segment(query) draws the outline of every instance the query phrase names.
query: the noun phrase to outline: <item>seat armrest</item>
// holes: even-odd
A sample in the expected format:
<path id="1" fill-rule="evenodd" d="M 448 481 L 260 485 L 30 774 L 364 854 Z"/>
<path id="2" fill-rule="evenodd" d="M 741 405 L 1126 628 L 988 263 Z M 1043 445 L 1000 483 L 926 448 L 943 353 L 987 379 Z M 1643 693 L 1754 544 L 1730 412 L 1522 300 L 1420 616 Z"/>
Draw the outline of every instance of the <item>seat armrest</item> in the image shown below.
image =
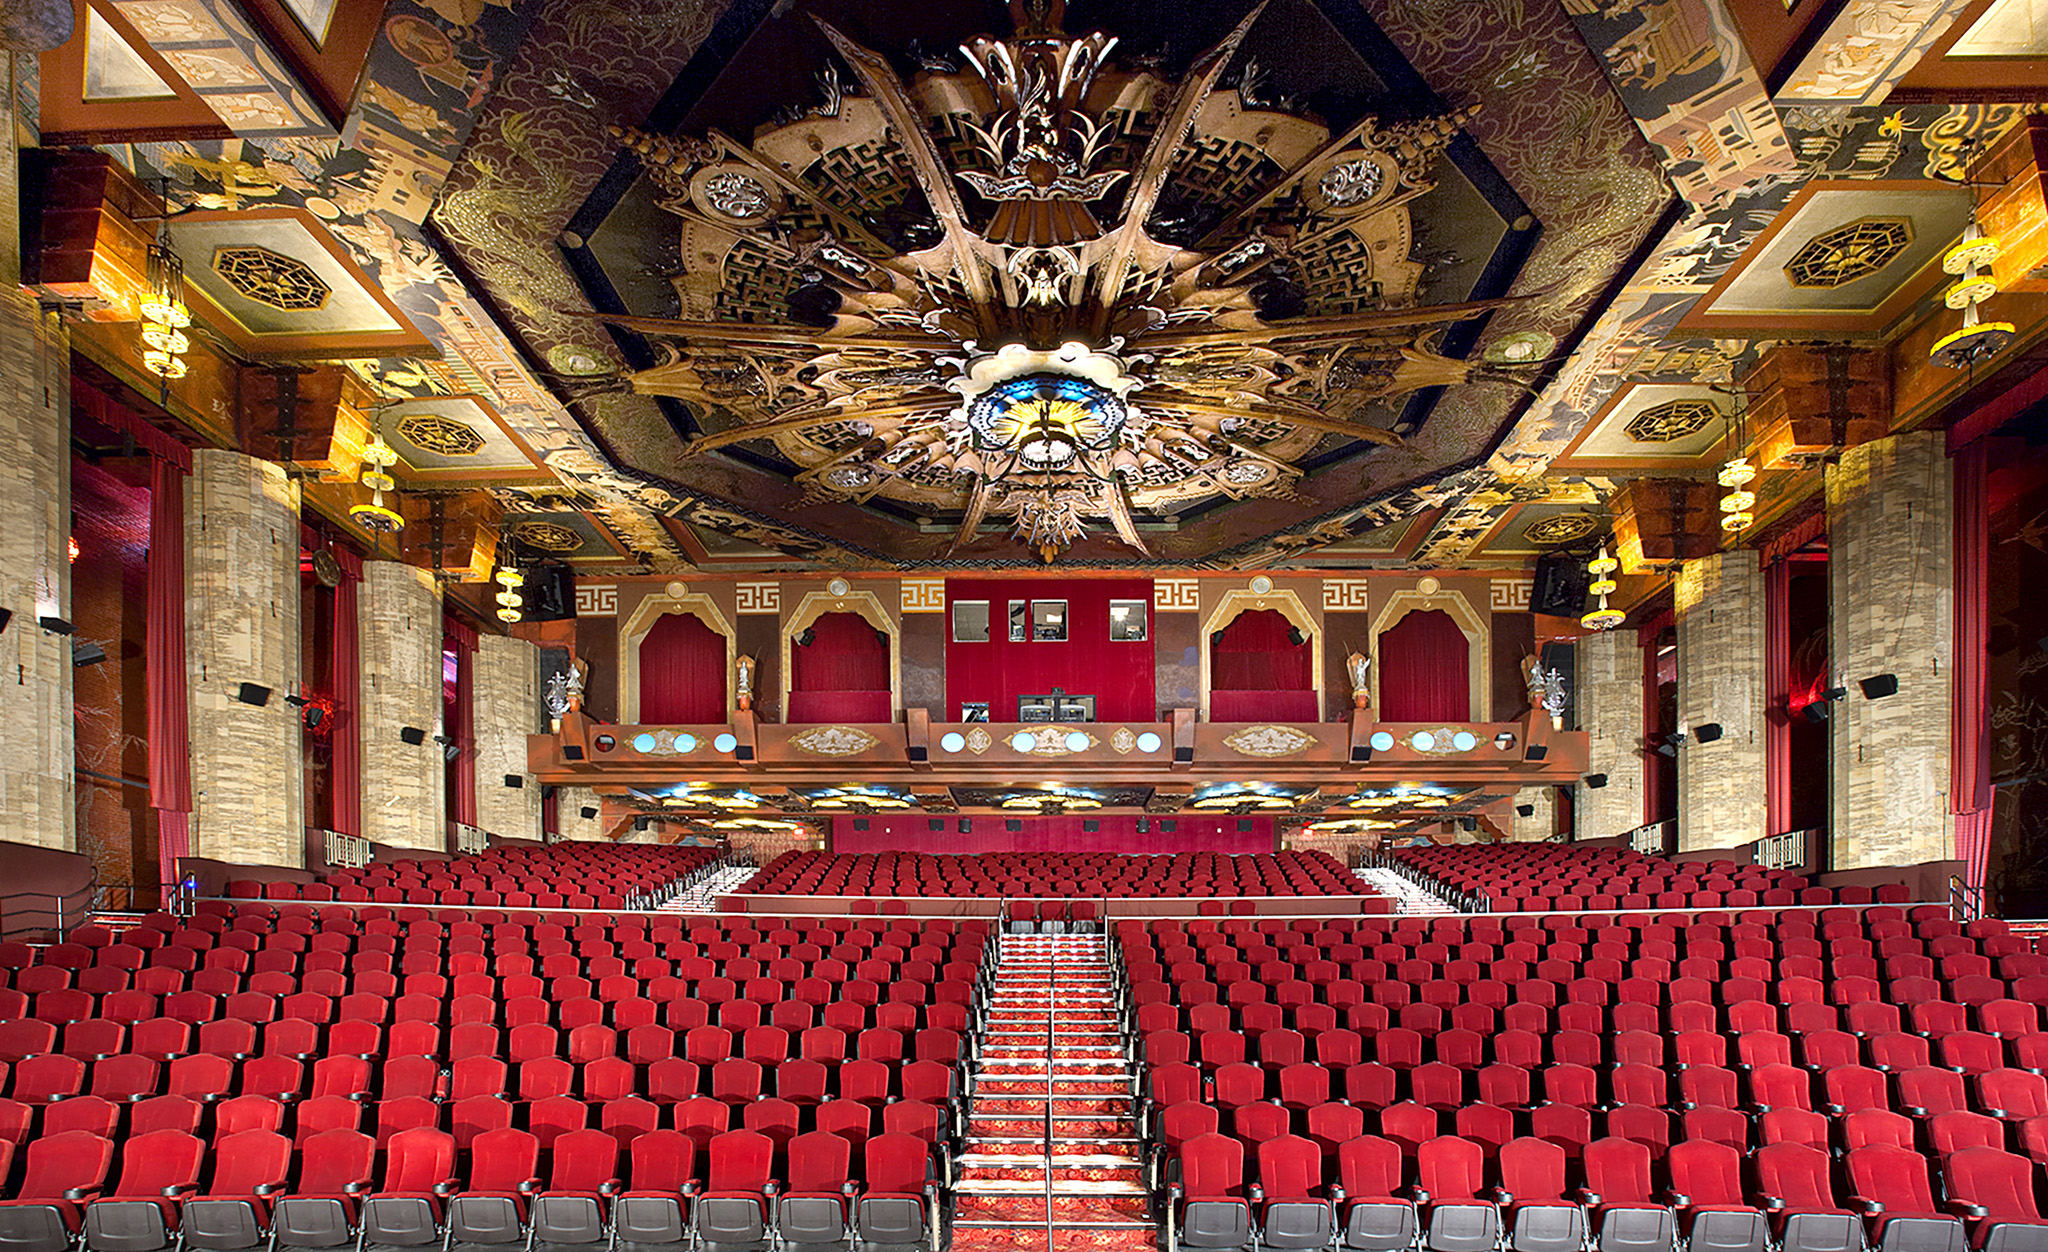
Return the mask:
<path id="1" fill-rule="evenodd" d="M 623 1180 L 616 1178 L 610 1178 L 600 1185 L 598 1189 L 599 1194 L 607 1197 L 616 1195 L 623 1190 Z"/>
<path id="2" fill-rule="evenodd" d="M 100 1196 L 101 1188 L 97 1186 L 66 1189 L 63 1193 L 63 1199 L 75 1202 L 83 1202 L 92 1200 Z"/>
<path id="3" fill-rule="evenodd" d="M 1494 1204 L 1503 1206 L 1514 1204 L 1514 1195 L 1502 1187 L 1495 1187 L 1491 1189 Z"/>
<path id="4" fill-rule="evenodd" d="M 280 1181 L 257 1184 L 252 1190 L 254 1194 L 260 1197 L 268 1197 L 286 1189 L 287 1183 Z"/>
<path id="5" fill-rule="evenodd" d="M 359 1180 L 345 1185 L 343 1189 L 345 1194 L 353 1196 L 366 1194 L 371 1190 L 372 1184 L 369 1180 Z"/>
<path id="6" fill-rule="evenodd" d="M 1930 1116 L 1929 1110 L 1923 1107 L 1901 1105 L 1900 1111 L 1917 1120 L 1924 1120 Z"/>
<path id="7" fill-rule="evenodd" d="M 524 1180 L 519 1184 L 517 1189 L 520 1194 L 530 1196 L 542 1190 L 543 1184 L 542 1179 L 536 1176 Z"/>
<path id="8" fill-rule="evenodd" d="M 693 1178 L 685 1181 L 681 1188 L 681 1194 L 690 1197 L 697 1195 L 701 1189 L 701 1184 L 699 1180 Z"/>
<path id="9" fill-rule="evenodd" d="M 1830 1117 L 1838 1118 L 1846 1115 L 1847 1109 L 1842 1105 L 1830 1103 L 1821 1103 L 1818 1110 Z"/>
<path id="10" fill-rule="evenodd" d="M 163 1198 L 170 1199 L 176 1199 L 187 1194 L 196 1194 L 199 1189 L 196 1181 L 165 1186 L 160 1193 Z"/>
<path id="11" fill-rule="evenodd" d="M 1252 1183 L 1249 1189 L 1250 1199 L 1256 1203 L 1263 1203 L 1265 1198 L 1265 1194 L 1262 1186 L 1257 1183 Z"/>
<path id="12" fill-rule="evenodd" d="M 850 1199 L 857 1198 L 859 1191 L 859 1185 L 850 1179 L 842 1184 L 841 1191 L 844 1196 Z"/>
<path id="13" fill-rule="evenodd" d="M 2012 1116 L 2007 1110 L 1996 1108 L 1985 1108 L 1981 1111 L 1986 1115 L 2001 1120 L 2010 1120 Z"/>
<path id="14" fill-rule="evenodd" d="M 1674 1208 L 1690 1208 L 1692 1203 L 1689 1195 L 1675 1190 L 1665 1192 L 1668 1201 Z"/>
<path id="15" fill-rule="evenodd" d="M 1761 1207 L 1766 1211 L 1774 1213 L 1783 1211 L 1787 1206 L 1787 1201 L 1780 1197 L 1764 1195 L 1759 1197 Z"/>
<path id="16" fill-rule="evenodd" d="M 1858 1195 L 1853 1195 L 1847 1198 L 1847 1206 L 1870 1216 L 1881 1215 L 1885 1212 L 1885 1206 L 1880 1202 Z"/>
<path id="17" fill-rule="evenodd" d="M 432 1194 L 441 1197 L 451 1196 L 460 1190 L 460 1183 L 456 1180 L 451 1178 L 435 1183 L 431 1188 Z"/>
<path id="18" fill-rule="evenodd" d="M 781 1189 L 781 1185 L 777 1180 L 771 1179 L 763 1186 L 763 1196 L 771 1199 L 776 1198 L 780 1193 Z"/>
<path id="19" fill-rule="evenodd" d="M 1602 1201 L 1600 1195 L 1587 1188 L 1577 1188 L 1575 1193 L 1580 1204 L 1590 1207 L 1600 1205 Z"/>
<path id="20" fill-rule="evenodd" d="M 1431 1203 L 1431 1194 L 1418 1185 L 1410 1188 L 1411 1196 L 1414 1202 L 1419 1205 Z"/>
<path id="21" fill-rule="evenodd" d="M 1949 1200 L 1945 1204 L 1951 1211 L 1962 1217 L 1975 1219 L 1988 1217 L 1988 1208 L 1956 1200 Z"/>

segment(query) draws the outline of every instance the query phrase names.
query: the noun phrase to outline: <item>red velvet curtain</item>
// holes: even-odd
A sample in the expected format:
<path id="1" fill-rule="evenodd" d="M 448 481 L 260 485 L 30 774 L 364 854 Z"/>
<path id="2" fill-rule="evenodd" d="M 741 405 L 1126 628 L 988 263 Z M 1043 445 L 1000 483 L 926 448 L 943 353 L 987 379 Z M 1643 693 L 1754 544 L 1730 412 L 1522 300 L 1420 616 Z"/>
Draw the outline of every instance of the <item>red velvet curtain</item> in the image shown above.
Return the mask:
<path id="1" fill-rule="evenodd" d="M 362 574 L 362 559 L 345 550 L 329 548 L 343 569 L 343 578 L 335 590 L 328 694 L 334 703 L 331 734 L 331 792 L 333 829 L 341 834 L 362 835 L 361 797 L 362 759 L 359 712 L 361 700 L 358 589 Z"/>
<path id="2" fill-rule="evenodd" d="M 191 854 L 189 815 L 192 808 L 186 646 L 184 531 L 184 468 L 160 456 L 151 461 L 151 511 L 145 635 L 150 805 L 157 811 L 159 864 L 162 883 L 176 883 L 177 859 Z"/>
<path id="3" fill-rule="evenodd" d="M 1441 610 L 1411 611 L 1378 637 L 1380 720 L 1390 722 L 1464 722 L 1471 718 L 1470 687 L 1470 644 L 1454 618 Z"/>
<path id="4" fill-rule="evenodd" d="M 1181 817 L 1173 819 L 1175 830 L 1165 831 L 1163 819 L 1145 819 L 1132 815 L 1106 815 L 1099 818 L 1032 816 L 1020 818 L 1022 830 L 1009 831 L 1004 819 L 984 815 L 970 818 L 970 832 L 960 833 L 957 818 L 878 816 L 866 819 L 869 828 L 856 831 L 853 818 L 834 817 L 831 839 L 832 851 L 844 854 L 879 853 L 969 854 L 1009 852 L 1156 854 L 1211 852 L 1223 854 L 1262 854 L 1276 851 L 1274 818 L 1251 817 L 1251 829 L 1240 831 L 1235 817 Z M 1143 819 L 1150 829 L 1140 834 L 1135 827 Z M 1086 821 L 1096 822 L 1098 830 L 1084 830 Z M 931 830 L 932 819 L 941 821 L 941 829 Z"/>
<path id="5" fill-rule="evenodd" d="M 1790 703 L 1792 682 L 1790 606 L 1790 561 L 1783 559 L 1765 564 L 1765 615 L 1764 672 L 1766 691 L 1765 730 L 1765 774 L 1766 834 L 1785 833 L 1790 828 L 1792 804 Z"/>
<path id="6" fill-rule="evenodd" d="M 1957 857 L 1965 861 L 1969 886 L 1984 885 L 1992 809 L 1987 688 L 1987 632 L 1989 529 L 1987 444 L 1980 440 L 1954 455 L 1953 497 L 1954 595 L 1950 809 L 1955 818 Z"/>
<path id="7" fill-rule="evenodd" d="M 697 725 L 729 722 L 726 685 L 725 640 L 694 615 L 672 613 L 660 617 L 639 645 L 640 722 L 646 724 Z"/>
<path id="8" fill-rule="evenodd" d="M 1222 629 L 1220 638 L 1212 646 L 1211 669 L 1211 693 L 1222 690 L 1283 691 L 1312 689 L 1311 650 L 1306 639 L 1297 645 L 1288 638 L 1294 626 L 1285 616 L 1274 610 L 1255 610 L 1242 613 Z"/>
<path id="9" fill-rule="evenodd" d="M 445 621 L 446 648 L 453 650 L 456 660 L 454 697 L 446 719 L 447 735 L 458 749 L 458 754 L 449 765 L 450 819 L 460 824 L 475 825 L 477 818 L 477 798 L 474 747 L 474 707 L 473 674 L 477 637 L 476 632 L 459 622 L 449 619 Z"/>
<path id="10" fill-rule="evenodd" d="M 813 636 L 809 647 L 798 644 L 792 648 L 792 691 L 823 692 L 857 692 L 889 691 L 889 646 L 870 623 L 855 613 L 832 613 L 821 616 L 809 628 Z"/>

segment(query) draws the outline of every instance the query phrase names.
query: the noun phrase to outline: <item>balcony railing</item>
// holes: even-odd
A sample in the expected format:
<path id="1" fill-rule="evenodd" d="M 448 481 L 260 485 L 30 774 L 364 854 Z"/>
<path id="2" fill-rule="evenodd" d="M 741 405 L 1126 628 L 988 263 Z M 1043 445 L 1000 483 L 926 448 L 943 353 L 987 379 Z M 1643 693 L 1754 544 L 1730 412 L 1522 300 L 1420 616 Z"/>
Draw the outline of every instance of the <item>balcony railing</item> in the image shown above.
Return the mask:
<path id="1" fill-rule="evenodd" d="M 325 837 L 324 852 L 326 864 L 333 867 L 362 868 L 370 864 L 372 857 L 371 843 L 367 839 L 330 830 L 323 832 Z"/>

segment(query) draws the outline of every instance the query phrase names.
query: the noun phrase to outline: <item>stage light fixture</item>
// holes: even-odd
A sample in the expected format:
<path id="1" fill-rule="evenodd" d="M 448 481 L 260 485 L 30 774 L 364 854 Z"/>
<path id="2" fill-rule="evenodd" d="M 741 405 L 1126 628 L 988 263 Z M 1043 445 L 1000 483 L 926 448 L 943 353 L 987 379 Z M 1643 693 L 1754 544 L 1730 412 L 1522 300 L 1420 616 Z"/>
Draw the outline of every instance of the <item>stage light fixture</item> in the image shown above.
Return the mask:
<path id="1" fill-rule="evenodd" d="M 1724 729 L 1720 723 L 1707 723 L 1694 728 L 1692 734 L 1695 741 L 1702 745 L 1718 741 L 1723 735 Z"/>
<path id="2" fill-rule="evenodd" d="M 73 646 L 73 663 L 75 668 L 82 668 L 104 661 L 107 655 L 103 647 L 97 643 L 87 641 L 83 642 L 75 642 Z"/>
<path id="3" fill-rule="evenodd" d="M 1859 685 L 1864 696 L 1871 700 L 1886 698 L 1898 694 L 1899 684 L 1896 674 L 1884 673 L 1860 680 Z"/>
<path id="4" fill-rule="evenodd" d="M 1825 723 L 1829 718 L 1829 707 L 1826 701 L 1817 701 L 1803 706 L 1800 711 L 1805 720 L 1814 723 Z"/>
<path id="5" fill-rule="evenodd" d="M 460 745 L 453 743 L 443 744 L 444 761 L 452 763 L 458 759 L 461 753 Z"/>
<path id="6" fill-rule="evenodd" d="M 239 686 L 236 697 L 239 702 L 258 707 L 266 707 L 272 694 L 272 689 L 263 685 L 244 681 Z"/>
<path id="7" fill-rule="evenodd" d="M 325 715 L 325 710 L 317 706 L 303 709 L 303 718 L 304 724 L 308 729 L 316 728 L 323 722 Z"/>
<path id="8" fill-rule="evenodd" d="M 75 628 L 71 622 L 61 617 L 55 616 L 43 616 L 38 618 L 38 624 L 45 632 L 58 635 L 68 636 L 74 633 Z"/>

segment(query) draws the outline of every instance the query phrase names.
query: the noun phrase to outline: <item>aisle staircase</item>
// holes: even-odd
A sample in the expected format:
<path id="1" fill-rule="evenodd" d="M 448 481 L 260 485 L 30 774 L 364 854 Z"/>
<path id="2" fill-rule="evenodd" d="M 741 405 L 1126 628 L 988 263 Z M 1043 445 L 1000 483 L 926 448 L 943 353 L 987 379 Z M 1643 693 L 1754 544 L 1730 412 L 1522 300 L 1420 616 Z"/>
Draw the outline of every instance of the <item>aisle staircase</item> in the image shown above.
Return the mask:
<path id="1" fill-rule="evenodd" d="M 1395 899 L 1397 915 L 1449 915 L 1457 911 L 1452 905 L 1440 896 L 1394 870 L 1376 867 L 1365 866 L 1354 869 L 1354 875 L 1378 893 Z"/>
<path id="2" fill-rule="evenodd" d="M 1156 1247 L 1156 1224 L 1148 1213 L 1138 1138 L 1131 1117 L 1131 1070 L 1117 1010 L 1114 973 L 1101 935 L 1005 935 L 988 997 L 986 1031 L 976 1064 L 963 1154 L 959 1159 L 951 1248 L 956 1252 L 990 1249 L 1105 1249 L 1149 1252 Z"/>
<path id="3" fill-rule="evenodd" d="M 717 900 L 721 896 L 733 893 L 759 871 L 754 865 L 726 865 L 702 876 L 685 889 L 658 906 L 657 911 L 690 914 L 708 914 L 717 912 Z"/>

